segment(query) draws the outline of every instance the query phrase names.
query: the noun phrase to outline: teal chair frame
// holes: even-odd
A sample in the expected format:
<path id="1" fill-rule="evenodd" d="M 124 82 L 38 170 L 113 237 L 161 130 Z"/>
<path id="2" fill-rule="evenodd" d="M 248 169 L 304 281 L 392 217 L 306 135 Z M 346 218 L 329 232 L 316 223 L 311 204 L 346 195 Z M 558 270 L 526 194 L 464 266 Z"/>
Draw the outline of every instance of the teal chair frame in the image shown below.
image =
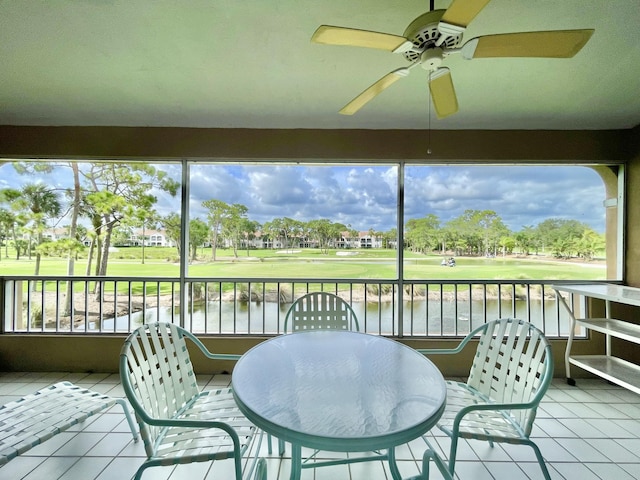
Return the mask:
<path id="1" fill-rule="evenodd" d="M 438 427 L 451 438 L 448 466 L 449 473 L 453 478 L 459 438 L 487 440 L 493 448 L 493 442 L 529 445 L 533 449 L 545 479 L 550 480 L 550 475 L 539 447 L 530 438 L 537 409 L 552 380 L 554 364 L 551 346 L 541 331 L 531 323 L 516 319 L 499 319 L 482 325 L 471 332 L 454 349 L 418 349 L 424 355 L 457 354 L 473 339 L 479 340 L 467 383 L 447 381 L 447 406 L 443 415 L 438 423 Z M 432 451 L 426 455 L 423 464 L 428 464 L 429 458 L 437 460 L 437 456 Z"/>
<path id="2" fill-rule="evenodd" d="M 201 391 L 196 380 L 186 343 L 187 338 L 210 360 L 238 360 L 240 355 L 213 354 L 190 332 L 172 323 L 150 323 L 136 329 L 126 340 L 120 352 L 120 376 L 125 394 L 134 410 L 148 459 L 136 471 L 135 480 L 139 480 L 146 469 L 155 466 L 163 466 L 228 459 L 234 459 L 235 480 L 242 480 L 242 456 L 248 449 L 255 434 L 262 433 L 244 417 L 237 406 L 230 388 Z M 265 459 L 256 459 L 251 466 L 256 479 L 266 480 L 266 468 Z"/>
<path id="3" fill-rule="evenodd" d="M 357 318 L 351 306 L 344 300 L 340 297 L 334 294 L 326 292 L 312 292 L 304 295 L 293 302 L 285 317 L 284 328 L 284 333 L 291 331 L 301 331 L 317 329 L 337 329 L 359 331 L 359 326 Z"/>

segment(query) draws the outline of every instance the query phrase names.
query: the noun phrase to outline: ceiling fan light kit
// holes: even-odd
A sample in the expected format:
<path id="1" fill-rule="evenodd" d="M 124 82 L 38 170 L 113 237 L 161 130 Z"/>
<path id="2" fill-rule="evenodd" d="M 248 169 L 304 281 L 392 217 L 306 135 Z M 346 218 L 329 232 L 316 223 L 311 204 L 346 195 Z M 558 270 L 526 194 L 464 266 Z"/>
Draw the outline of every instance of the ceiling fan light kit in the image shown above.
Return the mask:
<path id="1" fill-rule="evenodd" d="M 523 32 L 489 35 L 474 38 L 461 45 L 464 31 L 471 22 L 491 0 L 453 0 L 447 10 L 432 10 L 421 15 L 409 24 L 402 36 L 385 33 L 327 25 L 320 26 L 312 36 L 311 41 L 318 44 L 353 46 L 377 49 L 403 55 L 410 65 L 393 71 L 374 83 L 341 109 L 339 113 L 349 115 L 354 114 L 399 79 L 408 75 L 413 68 L 419 65 L 429 72 L 429 88 L 437 116 L 443 118 L 456 113 L 459 108 L 450 70 L 443 63 L 449 55 L 460 53 L 464 59 L 524 57 L 553 58 L 571 58 L 581 50 L 594 33 L 593 29 Z"/>

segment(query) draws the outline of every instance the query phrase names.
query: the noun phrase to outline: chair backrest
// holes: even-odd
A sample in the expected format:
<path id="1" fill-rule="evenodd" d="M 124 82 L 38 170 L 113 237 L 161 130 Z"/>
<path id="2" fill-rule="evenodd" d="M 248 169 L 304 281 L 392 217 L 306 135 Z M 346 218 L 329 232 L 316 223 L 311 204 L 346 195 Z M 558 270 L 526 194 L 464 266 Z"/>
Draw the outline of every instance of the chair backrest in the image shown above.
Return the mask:
<path id="1" fill-rule="evenodd" d="M 166 323 L 150 323 L 137 329 L 129 335 L 120 351 L 120 375 L 124 391 L 136 414 L 147 454 L 151 455 L 153 445 L 160 428 L 148 425 L 144 418 L 168 419 L 172 417 L 200 392 L 192 366 L 186 344 L 185 337 L 191 338 L 191 334 L 177 325 Z"/>
<path id="2" fill-rule="evenodd" d="M 553 373 L 553 358 L 550 344 L 541 331 L 530 323 L 516 319 L 500 319 L 488 323 L 477 329 L 475 333 L 480 335 L 478 345 L 467 383 L 470 386 L 499 403 L 531 403 L 533 408 L 509 411 L 515 417 L 528 436 L 530 434 L 538 405 L 545 393 L 552 379 Z"/>
<path id="3" fill-rule="evenodd" d="M 339 296 L 325 292 L 311 292 L 297 299 L 290 307 L 285 318 L 284 329 L 284 333 L 291 331 L 297 331 L 319 329 L 335 329 L 359 331 L 359 325 L 355 314 L 351 306 Z"/>

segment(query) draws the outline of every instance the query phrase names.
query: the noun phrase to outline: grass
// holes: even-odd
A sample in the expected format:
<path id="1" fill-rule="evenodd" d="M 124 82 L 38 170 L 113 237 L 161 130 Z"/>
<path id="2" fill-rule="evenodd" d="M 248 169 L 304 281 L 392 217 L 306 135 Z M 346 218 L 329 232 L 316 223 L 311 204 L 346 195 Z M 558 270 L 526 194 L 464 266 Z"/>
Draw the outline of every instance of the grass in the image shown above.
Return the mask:
<path id="1" fill-rule="evenodd" d="M 192 277 L 239 277 L 334 278 L 390 279 L 396 278 L 395 250 L 382 249 L 358 249 L 355 256 L 338 256 L 333 249 L 326 255 L 317 249 L 306 249 L 289 252 L 270 250 L 252 250 L 239 252 L 239 257 L 234 259 L 232 250 L 218 250 L 216 262 L 211 262 L 211 249 L 203 249 L 195 263 L 189 265 L 188 274 Z M 606 267 L 602 264 L 583 264 L 572 262 L 561 262 L 549 257 L 493 258 L 457 257 L 457 267 L 444 267 L 440 265 L 442 255 L 420 255 L 405 251 L 404 273 L 406 279 L 461 280 L 601 280 L 606 278 Z M 141 247 L 128 247 L 111 253 L 107 275 L 120 276 L 179 277 L 179 268 L 175 248 L 149 247 L 145 248 L 145 264 L 141 262 Z M 18 261 L 5 257 L 3 248 L 3 255 L 0 261 L 0 275 L 34 275 L 35 259 L 22 258 Z M 66 275 L 66 263 L 65 259 L 44 257 L 41 262 L 40 275 Z M 76 261 L 75 275 L 85 275 L 86 259 L 81 257 Z"/>

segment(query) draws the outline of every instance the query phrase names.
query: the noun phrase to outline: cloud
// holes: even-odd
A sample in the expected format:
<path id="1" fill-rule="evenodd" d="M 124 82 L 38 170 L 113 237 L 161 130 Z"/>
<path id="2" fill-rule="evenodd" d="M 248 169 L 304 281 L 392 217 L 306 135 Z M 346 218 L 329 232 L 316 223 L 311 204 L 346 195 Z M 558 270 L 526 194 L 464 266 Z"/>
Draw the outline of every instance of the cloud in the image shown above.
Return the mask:
<path id="1" fill-rule="evenodd" d="M 405 183 L 406 200 L 405 217 L 410 218 L 420 218 L 426 213 L 434 213 L 444 223 L 460 215 L 467 209 L 495 211 L 509 228 L 516 231 L 527 225 L 535 225 L 551 217 L 580 220 L 603 233 L 605 212 L 602 203 L 605 198 L 605 189 L 602 181 L 595 171 L 587 167 L 545 166 L 409 166 Z"/>
<path id="2" fill-rule="evenodd" d="M 393 165 L 229 164 L 209 164 L 195 163 L 190 166 L 190 217 L 206 218 L 206 209 L 201 205 L 204 200 L 214 199 L 246 205 L 250 219 L 263 223 L 278 217 L 289 217 L 303 221 L 325 218 L 362 230 L 385 231 L 396 227 L 398 166 Z M 574 219 L 586 223 L 597 231 L 604 232 L 605 220 L 605 190 L 602 180 L 593 169 L 579 166 L 482 166 L 467 165 L 455 166 L 406 165 L 404 182 L 405 202 L 405 221 L 435 213 L 443 224 L 459 216 L 467 209 L 495 211 L 509 228 L 515 231 L 529 225 L 534 226 L 548 218 Z M 59 187 L 70 186 L 69 169 L 59 168 L 48 174 L 19 176 L 9 163 L 0 166 L 0 187 L 18 187 L 23 184 L 40 180 Z M 180 195 L 174 197 L 159 191 L 153 191 L 159 201 L 155 208 L 161 214 L 180 211 Z M 178 181 L 182 179 L 181 164 L 157 164 L 156 166 Z"/>

